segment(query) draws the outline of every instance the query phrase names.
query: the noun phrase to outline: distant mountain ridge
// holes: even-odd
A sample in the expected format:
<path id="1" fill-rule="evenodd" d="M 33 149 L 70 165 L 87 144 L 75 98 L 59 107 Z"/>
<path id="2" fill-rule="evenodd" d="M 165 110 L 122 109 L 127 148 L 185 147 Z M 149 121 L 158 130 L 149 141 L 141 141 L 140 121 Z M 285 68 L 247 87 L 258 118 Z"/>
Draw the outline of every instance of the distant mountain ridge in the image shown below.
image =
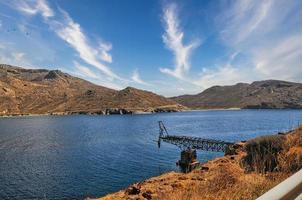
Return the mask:
<path id="1" fill-rule="evenodd" d="M 176 97 L 172 97 L 171 99 L 179 103 L 192 109 L 213 109 L 236 108 L 254 108 L 265 109 L 276 108 L 280 109 L 287 108 L 295 108 L 302 109 L 302 84 L 292 82 L 276 80 L 266 80 L 264 81 L 257 81 L 250 84 L 244 83 L 239 83 L 235 85 L 229 86 L 214 86 L 205 90 L 199 94 L 193 95 L 184 95 Z"/>
<path id="2" fill-rule="evenodd" d="M 39 114 L 71 114 L 75 113 L 96 114 L 124 114 L 144 112 L 167 112 L 181 110 L 185 108 L 174 101 L 150 92 L 128 87 L 119 91 L 100 86 L 62 72 L 58 70 L 32 69 L 26 69 L 8 65 L 0 64 L 0 115 L 16 115 Z"/>

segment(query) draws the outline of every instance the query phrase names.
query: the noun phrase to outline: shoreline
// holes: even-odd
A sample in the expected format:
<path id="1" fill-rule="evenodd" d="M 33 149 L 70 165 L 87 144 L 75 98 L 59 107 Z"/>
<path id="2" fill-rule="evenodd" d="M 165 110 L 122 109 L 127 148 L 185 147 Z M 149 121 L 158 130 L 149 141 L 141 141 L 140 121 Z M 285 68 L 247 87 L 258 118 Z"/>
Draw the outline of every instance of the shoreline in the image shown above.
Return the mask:
<path id="1" fill-rule="evenodd" d="M 143 115 L 154 114 L 156 113 L 148 112 L 141 112 L 141 113 L 123 114 L 100 114 L 80 113 L 76 113 L 58 114 L 24 114 L 4 115 L 0 115 L 0 119 L 3 118 L 13 118 L 32 117 L 49 116 L 74 116 L 79 115 L 96 116 L 100 116 L 117 115 Z"/>
<path id="2" fill-rule="evenodd" d="M 245 110 L 242 108 L 214 108 L 212 109 L 198 109 L 184 110 L 184 112 L 189 111 L 197 112 L 198 111 L 213 111 L 228 110 Z M 252 109 L 246 109 L 249 110 L 254 110 Z"/>
<path id="3" fill-rule="evenodd" d="M 25 117 L 29 117 L 50 116 L 63 116 L 84 115 L 97 116 L 118 115 L 146 115 L 160 113 L 165 113 L 186 112 L 194 112 L 215 111 L 231 111 L 252 110 L 302 110 L 302 109 L 296 108 L 271 108 L 267 109 L 267 108 L 263 109 L 259 108 L 260 109 L 250 108 L 219 108 L 215 109 L 192 109 L 176 110 L 170 109 L 166 110 L 162 110 L 142 111 L 131 111 L 125 110 L 125 113 L 119 113 L 120 111 L 112 113 L 106 113 L 102 111 L 95 112 L 93 111 L 78 111 L 58 112 L 49 113 L 37 114 L 30 114 L 32 113 L 26 114 L 18 114 L 0 115 L 0 119 L 3 118 L 10 118 Z M 123 110 L 125 109 L 121 109 L 119 110 Z"/>
<path id="4" fill-rule="evenodd" d="M 121 114 L 119 113 L 104 114 L 89 112 L 84 112 L 80 111 L 82 112 L 75 112 L 57 113 L 53 113 L 35 114 L 16 114 L 4 115 L 0 115 L 0 118 L 11 118 L 26 117 L 30 117 L 49 116 L 70 116 L 79 115 L 96 116 L 100 116 L 117 115 L 146 115 L 160 113 L 165 113 L 180 112 L 184 112 L 182 111 L 163 111 L 159 112 L 155 111 L 139 111 L 128 113 Z"/>
<path id="5" fill-rule="evenodd" d="M 79 111 L 57 112 L 50 113 L 34 114 L 30 113 L 26 114 L 16 114 L 0 115 L 0 118 L 6 118 L 25 117 L 29 117 L 50 116 L 63 116 L 82 115 L 100 116 L 115 115 L 144 115 L 160 113 L 165 113 L 186 112 L 193 112 L 214 111 L 231 111 L 252 110 L 302 110 L 302 109 L 296 108 L 264 108 L 256 108 L 258 109 L 252 108 L 226 108 L 204 109 L 186 109 L 182 110 L 170 109 L 166 109 L 159 108 L 159 110 L 153 109 L 155 110 L 149 111 L 134 111 L 123 109 L 118 109 L 116 110 L 112 113 L 106 113 L 106 111 Z"/>

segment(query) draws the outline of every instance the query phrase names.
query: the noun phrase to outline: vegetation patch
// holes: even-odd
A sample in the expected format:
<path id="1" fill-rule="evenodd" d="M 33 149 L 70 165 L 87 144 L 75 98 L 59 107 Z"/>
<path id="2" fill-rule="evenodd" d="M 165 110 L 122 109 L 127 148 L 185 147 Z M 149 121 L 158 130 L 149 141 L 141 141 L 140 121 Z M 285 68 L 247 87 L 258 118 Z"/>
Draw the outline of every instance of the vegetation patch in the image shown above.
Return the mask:
<path id="1" fill-rule="evenodd" d="M 279 169 L 278 166 L 279 164 L 278 159 L 278 155 L 280 154 L 284 147 L 285 143 L 284 136 L 280 135 L 272 135 L 270 136 L 264 136 L 248 141 L 245 146 L 246 156 L 243 157 L 241 161 L 242 166 L 244 167 L 245 171 L 255 171 L 261 173 L 277 171 Z"/>

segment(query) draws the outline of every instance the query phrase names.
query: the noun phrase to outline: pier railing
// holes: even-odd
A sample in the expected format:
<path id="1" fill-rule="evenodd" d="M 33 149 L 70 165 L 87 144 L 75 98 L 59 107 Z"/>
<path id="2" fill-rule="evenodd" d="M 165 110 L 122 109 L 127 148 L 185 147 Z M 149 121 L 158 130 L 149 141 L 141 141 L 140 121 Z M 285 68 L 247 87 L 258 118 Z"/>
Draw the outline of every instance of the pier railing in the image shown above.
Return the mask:
<path id="1" fill-rule="evenodd" d="M 191 149 L 207 151 L 225 152 L 227 150 L 229 146 L 234 145 L 234 143 L 224 141 L 220 140 L 210 139 L 195 137 L 185 136 L 169 135 L 167 130 L 162 121 L 159 121 L 159 132 L 158 145 L 160 148 L 160 144 L 161 140 L 168 143 L 178 146 L 181 150 Z"/>

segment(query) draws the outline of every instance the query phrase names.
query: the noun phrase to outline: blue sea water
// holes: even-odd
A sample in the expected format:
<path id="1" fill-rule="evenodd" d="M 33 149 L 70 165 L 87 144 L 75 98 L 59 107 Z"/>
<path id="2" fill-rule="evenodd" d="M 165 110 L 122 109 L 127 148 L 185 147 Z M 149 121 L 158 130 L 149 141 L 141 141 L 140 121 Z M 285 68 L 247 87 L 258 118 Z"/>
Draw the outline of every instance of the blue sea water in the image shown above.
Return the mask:
<path id="1" fill-rule="evenodd" d="M 142 115 L 126 115 L 94 116 L 84 115 L 62 116 L 18 117 L 0 119 L 0 199 L 82 199 L 86 197 L 98 197 L 122 189 L 132 183 L 173 170 L 178 170 L 174 163 L 179 159 L 180 152 L 177 147 L 164 142 L 159 150 L 157 146 L 158 128 L 157 122 L 160 120 L 164 122 L 170 134 L 195 136 L 207 138 L 219 139 L 233 142 L 250 139 L 262 135 L 272 134 L 294 128 L 302 119 L 302 110 L 218 110 L 216 111 L 199 111 L 172 113 L 165 113 Z M 221 155 L 221 153 L 205 152 L 198 151 L 198 159 L 203 162 Z"/>

